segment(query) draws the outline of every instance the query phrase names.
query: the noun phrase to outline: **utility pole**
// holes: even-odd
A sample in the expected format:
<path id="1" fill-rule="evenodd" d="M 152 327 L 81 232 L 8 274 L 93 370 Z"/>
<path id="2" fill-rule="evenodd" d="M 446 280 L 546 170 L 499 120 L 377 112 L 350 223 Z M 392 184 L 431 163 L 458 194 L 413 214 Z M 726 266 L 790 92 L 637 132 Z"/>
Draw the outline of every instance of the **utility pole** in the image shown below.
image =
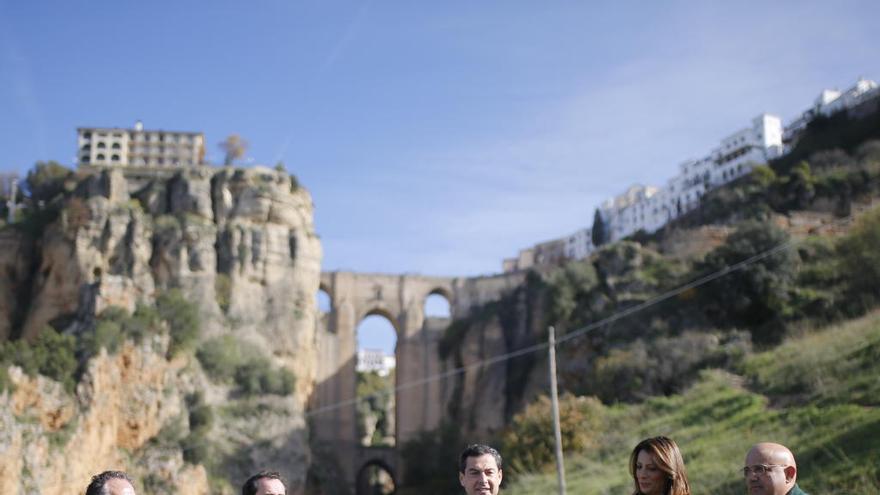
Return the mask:
<path id="1" fill-rule="evenodd" d="M 557 386 L 556 360 L 555 349 L 555 330 L 553 326 L 549 326 L 549 365 L 551 392 L 552 411 L 554 424 L 555 448 L 556 464 L 557 468 L 558 490 L 559 495 L 565 495 L 566 491 L 564 469 L 564 463 L 562 445 Z"/>
<path id="2" fill-rule="evenodd" d="M 16 206 L 17 185 L 18 179 L 15 177 L 13 177 L 10 182 L 10 195 L 7 202 L 8 214 L 8 218 L 7 223 L 10 224 L 14 223 L 16 214 Z"/>

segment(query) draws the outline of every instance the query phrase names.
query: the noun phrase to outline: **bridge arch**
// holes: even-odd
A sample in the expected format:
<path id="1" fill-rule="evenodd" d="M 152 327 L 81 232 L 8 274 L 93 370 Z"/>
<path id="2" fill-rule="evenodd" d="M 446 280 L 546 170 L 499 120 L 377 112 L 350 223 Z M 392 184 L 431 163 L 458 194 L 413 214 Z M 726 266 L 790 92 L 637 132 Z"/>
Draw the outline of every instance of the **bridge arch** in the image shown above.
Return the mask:
<path id="1" fill-rule="evenodd" d="M 423 313 L 426 318 L 451 318 L 452 314 L 452 297 L 449 292 L 441 288 L 436 288 L 428 293 L 424 299 L 423 306 Z"/>
<path id="2" fill-rule="evenodd" d="M 401 326 L 398 319 L 399 315 L 392 314 L 387 308 L 379 306 L 375 306 L 363 312 L 363 315 L 359 318 L 356 327 L 360 327 L 361 324 L 370 317 L 378 316 L 387 320 L 393 328 L 398 338 L 401 334 Z"/>
<path id="3" fill-rule="evenodd" d="M 366 316 L 358 323 L 356 331 L 357 348 L 356 363 L 356 397 L 358 401 L 356 408 L 356 421 L 359 444 L 366 447 L 379 446 L 394 446 L 396 442 L 396 415 L 397 405 L 395 400 L 397 348 L 400 333 L 388 312 L 380 309 L 375 309 L 367 312 Z"/>
<path id="4" fill-rule="evenodd" d="M 397 483 L 397 479 L 393 468 L 385 460 L 378 458 L 373 458 L 364 463 L 358 472 L 356 479 L 355 495 L 390 495 L 396 493 Z"/>
<path id="5" fill-rule="evenodd" d="M 316 299 L 318 304 L 318 309 L 323 313 L 329 313 L 333 311 L 333 301 L 330 295 L 330 291 L 327 286 L 322 283 L 319 286 L 318 291 L 316 295 Z"/>

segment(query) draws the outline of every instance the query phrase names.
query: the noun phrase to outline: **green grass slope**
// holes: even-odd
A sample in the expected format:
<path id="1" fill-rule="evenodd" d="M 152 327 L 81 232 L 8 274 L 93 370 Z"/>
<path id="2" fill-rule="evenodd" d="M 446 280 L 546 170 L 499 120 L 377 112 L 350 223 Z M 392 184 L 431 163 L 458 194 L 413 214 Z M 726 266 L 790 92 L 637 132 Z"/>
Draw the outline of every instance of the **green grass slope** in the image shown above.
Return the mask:
<path id="1" fill-rule="evenodd" d="M 566 463 L 568 492 L 584 494 L 631 494 L 632 486 L 627 470 L 629 450 L 643 437 L 662 435 L 673 437 L 682 449 L 694 493 L 743 494 L 744 487 L 739 470 L 748 447 L 758 441 L 775 441 L 791 446 L 798 460 L 800 485 L 810 493 L 864 495 L 880 493 L 880 321 L 880 313 L 875 312 L 865 317 L 791 340 L 770 351 L 753 355 L 743 364 L 741 376 L 716 370 L 704 371 L 695 385 L 682 394 L 649 400 L 637 405 L 607 407 L 603 412 L 603 427 L 596 434 L 596 447 L 587 451 L 567 453 Z M 557 487 L 552 467 L 542 466 L 541 472 L 521 474 L 512 479 L 505 493 L 511 495 L 552 493 Z"/>

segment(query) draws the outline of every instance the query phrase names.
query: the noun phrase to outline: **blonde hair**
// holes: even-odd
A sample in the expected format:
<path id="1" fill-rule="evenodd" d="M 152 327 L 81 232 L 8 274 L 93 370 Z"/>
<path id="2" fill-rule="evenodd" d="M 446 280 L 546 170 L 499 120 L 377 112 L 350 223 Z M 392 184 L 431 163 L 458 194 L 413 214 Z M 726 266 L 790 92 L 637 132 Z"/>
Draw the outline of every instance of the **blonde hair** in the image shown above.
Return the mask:
<path id="1" fill-rule="evenodd" d="M 667 437 L 659 436 L 642 440 L 633 450 L 630 458 L 629 469 L 634 482 L 634 490 L 633 495 L 641 495 L 636 477 L 636 467 L 638 455 L 642 450 L 652 454 L 656 465 L 666 474 L 666 484 L 663 495 L 691 495 L 688 479 L 684 462 L 678 447 L 674 441 Z"/>

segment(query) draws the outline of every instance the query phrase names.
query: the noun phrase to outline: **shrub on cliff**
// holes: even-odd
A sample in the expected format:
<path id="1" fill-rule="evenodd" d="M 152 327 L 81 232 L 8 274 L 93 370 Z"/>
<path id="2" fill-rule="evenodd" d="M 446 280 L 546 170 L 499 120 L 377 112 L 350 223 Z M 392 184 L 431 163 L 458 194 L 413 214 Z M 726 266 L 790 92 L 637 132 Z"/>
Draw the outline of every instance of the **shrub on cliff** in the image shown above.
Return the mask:
<path id="1" fill-rule="evenodd" d="M 750 329 L 754 342 L 771 343 L 778 342 L 785 330 L 785 320 L 791 313 L 790 292 L 796 269 L 796 258 L 790 249 L 782 249 L 745 267 L 734 270 L 698 289 L 705 311 L 718 327 L 725 328 L 737 327 Z M 709 253 L 696 268 L 706 274 L 716 273 L 730 268 L 743 261 L 765 253 L 786 243 L 789 239 L 787 233 L 769 223 L 745 222 L 728 238 L 726 243 Z"/>
<path id="2" fill-rule="evenodd" d="M 860 219 L 852 231 L 838 244 L 838 254 L 840 258 L 840 271 L 844 279 L 848 281 L 848 294 L 853 304 L 859 304 L 868 307 L 880 301 L 880 244 L 880 208 L 876 208 Z"/>
<path id="3" fill-rule="evenodd" d="M 228 382 L 232 380 L 238 367 L 247 360 L 243 354 L 250 350 L 249 346 L 243 345 L 231 335 L 225 335 L 220 337 L 213 338 L 203 343 L 197 351 L 196 356 L 207 374 L 214 380 L 218 382 Z"/>
<path id="4" fill-rule="evenodd" d="M 107 307 L 97 318 L 95 328 L 90 332 L 85 333 L 77 343 L 79 356 L 84 359 L 98 354 L 101 348 L 106 349 L 108 353 L 115 353 L 122 345 L 126 339 L 139 342 L 150 333 L 155 333 L 161 331 L 161 320 L 156 308 L 139 302 L 133 314 L 129 315 L 125 309 L 115 306 Z"/>
<path id="5" fill-rule="evenodd" d="M 207 340 L 196 353 L 197 358 L 208 375 L 214 380 L 221 383 L 235 384 L 238 391 L 248 396 L 263 394 L 287 395 L 293 392 L 296 377 L 286 368 L 278 368 L 271 366 L 258 348 L 251 344 L 239 340 L 230 335 L 225 335 Z"/>
<path id="6" fill-rule="evenodd" d="M 47 203 L 66 190 L 66 182 L 74 176 L 72 171 L 56 162 L 51 160 L 47 162 L 40 161 L 36 163 L 33 169 L 28 172 L 25 180 L 25 184 L 30 198 L 35 204 L 42 202 Z"/>
<path id="7" fill-rule="evenodd" d="M 274 368 L 266 361 L 260 359 L 248 362 L 238 368 L 235 374 L 235 381 L 240 391 L 246 395 L 272 394 L 277 395 L 287 395 L 293 392 L 295 380 L 293 373 L 285 368 Z"/>
<path id="8" fill-rule="evenodd" d="M 195 304 L 187 300 L 180 289 L 172 289 L 160 294 L 155 301 L 159 316 L 168 323 L 171 341 L 169 347 L 169 355 L 174 355 L 180 352 L 191 348 L 197 340 L 200 333 L 200 327 L 201 323 L 198 308 Z"/>
<path id="9" fill-rule="evenodd" d="M 52 328 L 47 326 L 32 343 L 22 340 L 11 341 L 0 344 L 0 363 L 5 363 L 4 368 L 11 364 L 21 367 L 26 374 L 33 376 L 40 374 L 63 384 L 67 391 L 72 392 L 76 384 L 74 377 L 78 364 L 75 354 L 76 343 L 73 336 L 60 334 Z"/>
<path id="10" fill-rule="evenodd" d="M 208 435 L 214 420 L 213 408 L 205 402 L 202 392 L 198 392 L 187 398 L 187 404 L 189 411 L 188 419 L 190 432 L 180 443 L 185 461 L 194 464 L 202 464 L 209 460 L 211 451 Z"/>
<path id="11" fill-rule="evenodd" d="M 555 447 L 550 398 L 543 396 L 514 417 L 502 438 L 503 451 L 507 460 L 505 470 L 512 473 L 522 473 L 550 468 L 555 458 Z M 565 393 L 560 399 L 559 406 L 560 426 L 564 451 L 573 452 L 583 451 L 597 443 L 596 433 L 601 431 L 605 418 L 605 409 L 600 401 L 592 397 L 578 397 Z"/>
<path id="12" fill-rule="evenodd" d="M 686 332 L 677 336 L 640 339 L 613 349 L 606 354 L 596 357 L 580 391 L 596 395 L 605 402 L 634 402 L 658 395 L 667 395 L 683 391 L 698 377 L 700 370 L 710 367 L 733 368 L 752 350 L 747 332 L 735 331 L 722 334 L 718 332 Z"/>

